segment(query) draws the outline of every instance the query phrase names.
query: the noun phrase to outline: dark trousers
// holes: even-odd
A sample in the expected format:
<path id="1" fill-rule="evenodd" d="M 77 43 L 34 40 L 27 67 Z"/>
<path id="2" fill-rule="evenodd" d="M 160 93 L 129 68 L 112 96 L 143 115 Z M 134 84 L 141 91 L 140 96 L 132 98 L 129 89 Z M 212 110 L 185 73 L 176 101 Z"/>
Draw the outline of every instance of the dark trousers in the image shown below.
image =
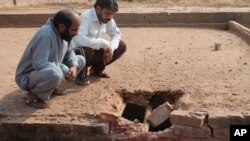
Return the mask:
<path id="1" fill-rule="evenodd" d="M 88 67 L 92 67 L 96 73 L 103 71 L 107 65 L 109 65 L 118 59 L 126 52 L 126 48 L 127 48 L 125 43 L 121 40 L 120 40 L 118 48 L 113 52 L 113 57 L 111 61 L 107 64 L 105 66 L 104 61 L 104 56 L 103 58 L 105 51 L 104 49 L 96 50 L 93 49 L 88 47 L 81 47 L 77 49 L 75 49 L 75 53 L 78 55 L 80 54 L 84 55 L 86 60 L 86 64 L 84 68 L 81 72 L 82 73 L 82 77 L 86 78 L 88 71 Z M 83 48 L 84 52 L 82 50 Z"/>

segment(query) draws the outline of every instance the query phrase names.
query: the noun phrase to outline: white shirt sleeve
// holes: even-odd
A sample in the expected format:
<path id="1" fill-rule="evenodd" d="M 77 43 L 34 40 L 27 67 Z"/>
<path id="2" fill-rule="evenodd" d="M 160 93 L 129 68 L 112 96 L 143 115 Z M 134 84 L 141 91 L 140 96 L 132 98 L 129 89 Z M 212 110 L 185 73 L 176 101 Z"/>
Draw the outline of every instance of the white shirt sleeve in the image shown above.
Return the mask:
<path id="1" fill-rule="evenodd" d="M 112 49 L 113 51 L 118 48 L 121 37 L 121 33 L 118 27 L 117 26 L 115 21 L 114 20 L 113 18 L 107 25 L 107 34 L 111 37 L 109 45 Z"/>
<path id="2" fill-rule="evenodd" d="M 85 16 L 81 16 L 81 23 L 80 27 L 78 31 L 78 35 L 73 38 L 71 42 L 71 49 L 76 47 L 85 46 L 83 47 L 88 47 L 99 50 L 97 49 L 103 48 L 105 49 L 109 47 L 109 42 L 107 40 L 100 38 L 92 38 L 88 37 L 88 33 L 91 23 L 91 19 L 89 17 Z"/>

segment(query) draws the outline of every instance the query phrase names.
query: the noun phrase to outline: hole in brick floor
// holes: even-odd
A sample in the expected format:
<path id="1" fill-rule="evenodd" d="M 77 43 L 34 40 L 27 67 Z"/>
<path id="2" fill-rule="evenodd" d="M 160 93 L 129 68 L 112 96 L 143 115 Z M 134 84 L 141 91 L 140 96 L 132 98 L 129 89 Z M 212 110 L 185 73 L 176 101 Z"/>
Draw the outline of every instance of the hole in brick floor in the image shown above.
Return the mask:
<path id="1" fill-rule="evenodd" d="M 123 117 L 131 121 L 137 121 L 137 119 L 140 123 L 144 123 L 144 119 L 146 111 L 146 107 L 144 106 L 139 105 L 131 103 L 127 103 L 125 108 L 122 114 L 122 118 Z"/>
<path id="2" fill-rule="evenodd" d="M 184 94 L 185 93 L 180 90 L 174 91 L 169 90 L 167 91 L 159 91 L 151 92 L 139 90 L 140 91 L 129 92 L 125 90 L 122 90 L 118 92 L 121 96 L 126 104 L 126 105 L 122 114 L 122 118 L 123 117 L 131 121 L 143 123 L 149 126 L 149 131 L 151 132 L 155 132 L 164 130 L 172 125 L 170 121 L 169 116 L 172 110 L 174 109 L 177 102 Z"/>

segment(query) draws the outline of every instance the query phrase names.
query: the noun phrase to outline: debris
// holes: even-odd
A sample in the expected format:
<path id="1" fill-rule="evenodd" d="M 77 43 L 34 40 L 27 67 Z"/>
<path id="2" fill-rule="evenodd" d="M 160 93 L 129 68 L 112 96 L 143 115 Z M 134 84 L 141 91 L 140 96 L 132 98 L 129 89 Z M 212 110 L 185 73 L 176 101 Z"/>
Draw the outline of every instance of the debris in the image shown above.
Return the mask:
<path id="1" fill-rule="evenodd" d="M 108 122 L 113 125 L 117 125 L 118 123 L 118 117 L 111 114 L 105 113 L 101 113 L 99 116 L 99 120 L 102 122 Z"/>
<path id="2" fill-rule="evenodd" d="M 217 51 L 221 49 L 221 44 L 217 43 L 215 43 L 215 49 L 213 50 Z"/>

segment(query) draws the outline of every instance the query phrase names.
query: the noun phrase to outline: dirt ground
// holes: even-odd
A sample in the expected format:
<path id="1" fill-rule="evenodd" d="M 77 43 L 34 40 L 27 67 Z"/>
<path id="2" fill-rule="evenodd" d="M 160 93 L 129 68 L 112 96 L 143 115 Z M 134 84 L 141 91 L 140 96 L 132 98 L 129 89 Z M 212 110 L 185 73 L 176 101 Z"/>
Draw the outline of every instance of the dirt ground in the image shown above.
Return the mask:
<path id="1" fill-rule="evenodd" d="M 111 78 L 105 79 L 90 78 L 92 84 L 87 87 L 78 86 L 72 82 L 67 82 L 63 81 L 61 87 L 66 90 L 67 95 L 53 98 L 50 102 L 50 109 L 36 110 L 25 105 L 24 102 L 25 92 L 19 89 L 14 81 L 15 70 L 18 62 L 24 49 L 38 28 L 0 28 L 0 56 L 1 60 L 0 77 L 0 117 L 7 117 L 6 120 L 19 120 L 23 122 L 57 122 L 61 123 L 66 122 L 85 122 L 93 119 L 101 112 L 105 112 L 120 115 L 124 107 L 122 100 L 116 91 L 123 89 L 130 92 L 137 90 L 145 90 L 151 92 L 159 90 L 180 90 L 185 93 L 178 103 L 179 109 L 190 110 L 202 110 L 210 112 L 216 111 L 235 112 L 239 112 L 250 111 L 250 99 L 249 95 L 250 91 L 250 49 L 248 44 L 239 37 L 229 31 L 213 29 L 185 28 L 121 28 L 122 34 L 122 39 L 127 43 L 128 49 L 125 55 L 119 60 L 113 64 L 107 67 L 106 72 L 110 74 Z M 215 43 L 221 43 L 221 49 L 217 51 L 213 51 Z"/>

